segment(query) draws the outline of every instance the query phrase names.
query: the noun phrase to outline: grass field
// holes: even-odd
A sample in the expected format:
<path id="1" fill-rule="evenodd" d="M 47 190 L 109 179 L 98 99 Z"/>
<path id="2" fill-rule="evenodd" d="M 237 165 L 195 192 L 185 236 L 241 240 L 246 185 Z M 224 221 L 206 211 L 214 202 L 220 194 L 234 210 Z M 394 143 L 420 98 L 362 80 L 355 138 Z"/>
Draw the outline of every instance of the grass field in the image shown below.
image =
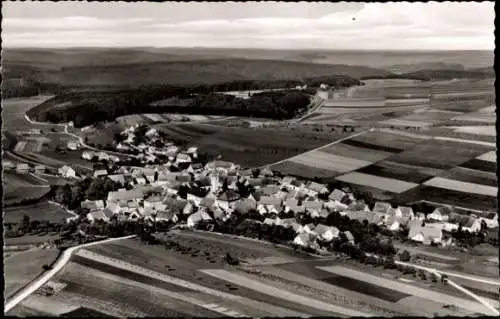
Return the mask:
<path id="1" fill-rule="evenodd" d="M 51 204 L 47 202 L 42 202 L 33 205 L 29 205 L 9 207 L 4 209 L 4 221 L 10 223 L 17 223 L 21 221 L 24 215 L 28 215 L 31 221 L 36 220 L 40 221 L 45 220 L 52 222 L 59 222 L 63 219 L 65 219 L 72 216 L 63 209 L 58 206 Z"/>
<path id="2" fill-rule="evenodd" d="M 389 178 L 381 177 L 374 175 L 356 172 L 352 172 L 347 174 L 336 177 L 336 181 L 337 180 L 351 184 L 360 185 L 378 188 L 384 190 L 394 193 L 402 193 L 419 185 L 417 184 Z"/>
<path id="3" fill-rule="evenodd" d="M 54 262 L 59 252 L 55 249 L 44 249 L 34 248 L 11 256 L 4 261 L 5 293 L 5 297 L 8 298 L 14 293 L 34 279 L 43 272 L 42 266 L 46 264 L 49 265 Z"/>
<path id="4" fill-rule="evenodd" d="M 49 234 L 47 235 L 27 235 L 19 237 L 7 237 L 3 240 L 5 240 L 5 245 L 23 246 L 26 245 L 34 245 L 47 242 L 52 241 L 60 237 L 59 236 L 58 234 Z"/>

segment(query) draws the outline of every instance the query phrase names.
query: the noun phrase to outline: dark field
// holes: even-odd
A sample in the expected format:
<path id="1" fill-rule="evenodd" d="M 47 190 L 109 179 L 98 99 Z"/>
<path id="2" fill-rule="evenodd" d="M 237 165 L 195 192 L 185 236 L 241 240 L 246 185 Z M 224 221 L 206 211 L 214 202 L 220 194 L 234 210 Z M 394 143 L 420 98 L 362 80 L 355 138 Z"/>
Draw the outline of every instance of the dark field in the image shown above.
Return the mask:
<path id="1" fill-rule="evenodd" d="M 277 267 L 305 276 L 336 286 L 349 290 L 367 295 L 390 302 L 396 302 L 403 298 L 408 297 L 409 295 L 396 291 L 347 277 L 333 274 L 317 268 L 316 269 L 317 263 L 309 263 L 307 264 L 303 263 L 301 264 L 290 264 L 278 265 Z"/>
<path id="2" fill-rule="evenodd" d="M 382 162 L 377 164 L 368 166 L 357 170 L 359 172 L 368 174 L 372 174 L 377 176 L 396 179 L 408 182 L 417 183 L 422 183 L 431 178 L 435 176 L 433 175 L 427 174 L 419 171 L 419 167 L 404 167 L 402 166 L 398 167 L 394 165 L 388 164 Z"/>
<path id="3" fill-rule="evenodd" d="M 308 166 L 290 161 L 285 161 L 278 164 L 271 166 L 271 170 L 277 171 L 284 175 L 288 175 L 306 178 L 310 178 L 311 179 L 316 177 L 321 178 L 331 178 L 335 176 L 341 174 L 333 171 Z"/>
<path id="4" fill-rule="evenodd" d="M 355 146 L 356 147 L 365 148 L 368 150 L 374 150 L 387 152 L 394 153 L 398 153 L 404 150 L 402 149 L 396 148 L 388 146 L 377 145 L 365 142 L 359 141 L 354 139 L 351 139 L 340 142 L 347 145 Z"/>
<path id="5" fill-rule="evenodd" d="M 460 192 L 434 187 L 421 185 L 421 186 L 398 195 L 398 199 L 403 202 L 409 203 L 424 200 L 447 205 L 454 205 L 476 210 L 495 210 L 497 206 L 497 201 L 495 197 L 483 195 Z"/>
<path id="6" fill-rule="evenodd" d="M 482 171 L 487 172 L 495 173 L 496 169 L 497 163 L 476 159 L 472 159 L 460 165 L 460 166 L 465 168 Z"/>
<path id="7" fill-rule="evenodd" d="M 460 167 L 456 167 L 451 170 L 440 176 L 460 181 L 474 183 L 482 185 L 491 186 L 495 187 L 498 186 L 496 174 L 492 172 L 486 172 L 477 170 L 467 169 Z"/>
<path id="8" fill-rule="evenodd" d="M 195 291 L 179 286 L 175 285 L 156 279 L 130 271 L 122 269 L 103 263 L 92 260 L 81 256 L 76 255 L 72 257 L 72 262 L 103 272 L 112 274 L 131 280 L 135 280 L 145 284 L 155 286 L 164 289 L 176 292 L 193 292 Z"/>
<path id="9" fill-rule="evenodd" d="M 119 317 L 114 317 L 103 313 L 93 309 L 84 307 L 81 307 L 77 309 L 61 315 L 61 317 L 66 318 L 72 318 L 76 317 L 79 318 L 83 317 L 85 318 L 89 317 L 90 318 L 94 317 L 107 318 L 117 318 Z"/>

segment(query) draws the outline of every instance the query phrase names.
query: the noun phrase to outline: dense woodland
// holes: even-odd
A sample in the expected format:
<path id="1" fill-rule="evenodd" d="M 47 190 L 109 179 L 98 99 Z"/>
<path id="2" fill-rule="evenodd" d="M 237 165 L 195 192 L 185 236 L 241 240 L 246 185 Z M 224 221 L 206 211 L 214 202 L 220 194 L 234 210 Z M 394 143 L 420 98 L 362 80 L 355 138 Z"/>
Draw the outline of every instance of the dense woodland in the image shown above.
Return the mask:
<path id="1" fill-rule="evenodd" d="M 30 110 L 28 115 L 39 121 L 46 121 L 56 123 L 73 121 L 76 127 L 80 127 L 92 124 L 99 121 L 111 121 L 121 116 L 142 113 L 173 113 L 238 116 L 260 117 L 278 119 L 288 119 L 293 117 L 306 109 L 310 102 L 310 92 L 304 92 L 293 89 L 255 94 L 247 99 L 216 93 L 222 91 L 237 91 L 253 89 L 267 89 L 292 88 L 299 84 L 305 84 L 313 86 L 325 83 L 335 87 L 344 87 L 359 84 L 358 80 L 345 76 L 330 76 L 332 77 L 308 78 L 303 81 L 293 80 L 267 81 L 232 81 L 213 85 L 177 86 L 143 86 L 138 89 L 128 90 L 73 92 L 58 95 L 53 98 Z M 158 105 L 153 102 L 175 98 L 181 102 L 188 98 L 189 103 L 169 103 Z"/>

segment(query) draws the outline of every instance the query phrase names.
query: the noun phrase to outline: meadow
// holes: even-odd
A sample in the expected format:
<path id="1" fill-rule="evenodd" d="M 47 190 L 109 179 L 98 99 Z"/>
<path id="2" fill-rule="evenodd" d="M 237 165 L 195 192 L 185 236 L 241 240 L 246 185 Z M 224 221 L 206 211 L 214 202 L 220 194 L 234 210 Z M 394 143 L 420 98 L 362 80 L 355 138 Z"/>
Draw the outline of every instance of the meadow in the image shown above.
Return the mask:
<path id="1" fill-rule="evenodd" d="M 16 206 L 4 208 L 4 222 L 11 223 L 19 223 L 22 219 L 24 215 L 28 216 L 32 222 L 35 220 L 42 221 L 59 222 L 63 219 L 73 216 L 60 207 L 52 204 L 46 201 L 30 205 Z"/>

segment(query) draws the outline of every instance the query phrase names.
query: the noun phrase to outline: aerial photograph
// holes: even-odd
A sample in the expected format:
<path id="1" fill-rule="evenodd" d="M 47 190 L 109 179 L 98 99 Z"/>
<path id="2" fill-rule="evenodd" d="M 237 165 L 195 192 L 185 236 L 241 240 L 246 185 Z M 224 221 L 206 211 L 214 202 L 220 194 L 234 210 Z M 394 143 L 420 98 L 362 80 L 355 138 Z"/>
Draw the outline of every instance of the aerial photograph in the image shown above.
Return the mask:
<path id="1" fill-rule="evenodd" d="M 152 2 L 2 1 L 1 42 L 1 94 L 4 317 L 202 317 L 207 318 L 230 317 L 500 317 L 499 241 L 494 51 L 495 2 L 236 2 Z"/>

